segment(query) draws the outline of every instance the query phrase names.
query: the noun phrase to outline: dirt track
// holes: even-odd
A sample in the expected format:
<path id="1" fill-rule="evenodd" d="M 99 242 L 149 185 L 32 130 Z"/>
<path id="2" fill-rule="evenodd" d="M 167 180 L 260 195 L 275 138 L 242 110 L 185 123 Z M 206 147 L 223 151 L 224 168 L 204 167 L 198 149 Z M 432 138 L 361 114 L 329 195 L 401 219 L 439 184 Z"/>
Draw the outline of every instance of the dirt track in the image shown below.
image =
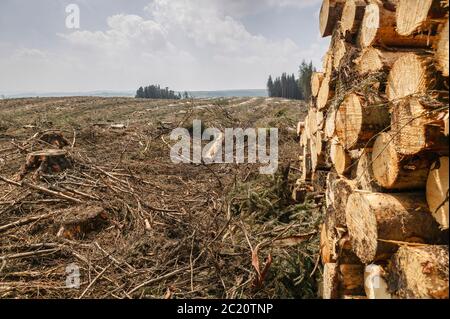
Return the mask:
<path id="1" fill-rule="evenodd" d="M 316 298 L 320 271 L 317 267 L 319 246 L 316 232 L 321 221 L 320 206 L 308 201 L 299 205 L 291 200 L 292 187 L 299 175 L 297 159 L 299 152 L 295 129 L 297 121 L 305 116 L 305 108 L 300 102 L 262 98 L 182 101 L 156 101 L 121 98 L 51 98 L 51 99 L 0 100 L 0 178 L 0 253 L 0 298 L 61 298 Z M 178 126 L 189 128 L 194 119 L 201 119 L 205 126 L 221 128 L 278 127 L 280 131 L 280 171 L 274 176 L 259 175 L 257 164 L 230 165 L 173 164 L 169 158 L 170 132 Z M 41 135 L 53 131 L 61 131 L 68 144 L 65 148 L 73 166 L 51 174 L 30 172 L 21 180 L 17 178 L 29 153 L 53 147 L 40 140 Z M 72 264 L 79 268 L 81 285 L 79 289 L 66 288 L 66 267 Z M 116 124 L 127 128 L 111 128 Z M 75 220 L 74 228 L 69 227 L 71 221 Z"/>

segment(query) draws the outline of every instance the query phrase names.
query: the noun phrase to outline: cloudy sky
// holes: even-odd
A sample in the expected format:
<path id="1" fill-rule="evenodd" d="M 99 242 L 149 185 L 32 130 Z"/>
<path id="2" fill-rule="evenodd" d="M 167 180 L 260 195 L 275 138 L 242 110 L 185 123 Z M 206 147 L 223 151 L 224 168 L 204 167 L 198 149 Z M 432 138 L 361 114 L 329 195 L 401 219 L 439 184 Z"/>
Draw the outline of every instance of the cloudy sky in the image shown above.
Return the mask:
<path id="1" fill-rule="evenodd" d="M 312 60 L 317 66 L 321 65 L 321 59 L 328 45 L 328 39 L 321 39 L 319 35 L 318 18 L 321 0 L 70 0 L 0 0 L 0 92 L 66 92 L 104 90 L 130 90 L 144 84 L 159 83 L 177 90 L 263 89 L 268 74 L 278 74 L 284 71 L 295 72 L 302 59 Z M 70 29 L 66 27 L 66 6 L 73 3 L 80 7 L 80 29 Z"/>

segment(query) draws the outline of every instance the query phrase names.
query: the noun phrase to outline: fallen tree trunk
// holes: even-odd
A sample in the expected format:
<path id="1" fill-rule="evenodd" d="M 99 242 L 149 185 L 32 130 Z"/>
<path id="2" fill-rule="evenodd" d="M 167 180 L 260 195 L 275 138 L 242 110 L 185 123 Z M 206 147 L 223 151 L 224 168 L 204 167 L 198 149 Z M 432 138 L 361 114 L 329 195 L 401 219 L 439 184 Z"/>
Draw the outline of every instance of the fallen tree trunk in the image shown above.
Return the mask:
<path id="1" fill-rule="evenodd" d="M 375 261 L 386 260 L 399 247 L 392 242 L 435 243 L 440 241 L 442 234 L 436 222 L 429 212 L 425 199 L 421 194 L 392 194 L 370 193 L 358 193 L 356 192 L 349 197 L 346 209 L 346 218 L 348 230 L 353 250 L 363 263 L 370 263 Z"/>
<path id="2" fill-rule="evenodd" d="M 428 178 L 426 188 L 426 195 L 429 208 L 433 216 L 443 229 L 449 229 L 449 157 L 441 157 L 437 162 L 432 165 Z"/>
<path id="3" fill-rule="evenodd" d="M 396 297 L 410 299 L 449 299 L 449 263 L 448 246 L 432 246 L 410 247 L 405 246 L 400 248 L 398 252 L 394 255 L 390 264 L 388 281 L 390 290 L 394 293 Z"/>
<path id="4" fill-rule="evenodd" d="M 375 179 L 380 186 L 386 189 L 393 190 L 408 190 L 421 189 L 425 188 L 426 183 L 430 167 L 436 158 L 434 154 L 405 155 L 398 152 L 397 147 L 394 142 L 394 138 L 392 133 L 381 133 L 378 137 L 373 147 L 372 160 L 372 167 Z"/>
<path id="5" fill-rule="evenodd" d="M 319 20 L 320 24 L 320 33 L 322 37 L 326 37 L 332 35 L 333 31 L 335 28 L 336 24 L 340 19 L 342 12 L 345 0 L 323 0 L 322 5 L 320 12 L 320 16 Z"/>
<path id="6" fill-rule="evenodd" d="M 394 142 L 398 151 L 403 154 L 408 155 L 413 155 L 425 151 L 429 151 L 438 153 L 442 155 L 447 155 L 449 147 L 448 140 L 443 133 L 445 125 L 442 115 L 442 120 L 439 120 L 438 114 L 432 110 L 441 106 L 426 99 L 420 99 L 412 97 L 408 97 L 401 100 L 397 103 L 393 103 L 391 125 L 391 129 L 394 134 Z"/>
<path id="7" fill-rule="evenodd" d="M 382 3 L 377 1 L 373 1 L 365 7 L 365 12 L 360 31 L 358 42 L 362 49 L 371 46 L 394 47 L 426 47 L 430 45 L 430 38 L 426 35 L 418 35 L 414 37 L 402 36 L 396 32 L 396 19 L 395 6 L 391 5 L 386 1 Z"/>
<path id="8" fill-rule="evenodd" d="M 341 104 L 336 114 L 336 134 L 341 142 L 345 149 L 349 150 L 367 147 L 370 147 L 374 136 L 385 129 L 390 125 L 390 119 L 389 108 L 384 99 L 377 97 L 372 97 L 368 98 L 358 94 L 349 93 Z"/>

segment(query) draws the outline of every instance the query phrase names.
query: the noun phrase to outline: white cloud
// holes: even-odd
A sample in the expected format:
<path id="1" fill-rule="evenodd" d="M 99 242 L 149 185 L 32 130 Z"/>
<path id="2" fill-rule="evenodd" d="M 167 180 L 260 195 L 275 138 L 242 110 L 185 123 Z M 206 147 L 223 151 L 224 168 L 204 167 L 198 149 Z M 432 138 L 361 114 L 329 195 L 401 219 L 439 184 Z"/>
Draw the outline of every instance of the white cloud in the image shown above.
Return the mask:
<path id="1" fill-rule="evenodd" d="M 324 50 L 319 41 L 310 45 L 308 49 L 302 49 L 290 38 L 271 40 L 261 35 L 251 33 L 239 19 L 238 11 L 243 12 L 259 6 L 280 7 L 292 6 L 303 7 L 316 4 L 321 0 L 258 0 L 153 0 L 145 9 L 146 16 L 120 14 L 111 16 L 106 20 L 107 30 L 76 31 L 58 35 L 63 41 L 61 48 L 49 54 L 35 49 L 26 49 L 15 55 L 15 60 L 8 59 L 0 60 L 0 67 L 20 72 L 23 68 L 19 60 L 23 59 L 28 69 L 38 57 L 44 61 L 34 68 L 33 72 L 23 71 L 27 76 L 26 84 L 30 86 L 34 85 L 35 90 L 53 85 L 51 90 L 71 91 L 75 86 L 77 90 L 116 89 L 130 89 L 146 83 L 159 83 L 177 90 L 221 89 L 242 88 L 263 88 L 268 74 L 278 74 L 285 71 L 295 71 L 302 59 L 313 59 L 318 65 Z M 0 80 L 0 86 L 8 86 L 7 81 Z M 65 75 L 65 81 L 58 81 L 61 75 Z M 48 80 L 39 81 L 43 74 Z"/>

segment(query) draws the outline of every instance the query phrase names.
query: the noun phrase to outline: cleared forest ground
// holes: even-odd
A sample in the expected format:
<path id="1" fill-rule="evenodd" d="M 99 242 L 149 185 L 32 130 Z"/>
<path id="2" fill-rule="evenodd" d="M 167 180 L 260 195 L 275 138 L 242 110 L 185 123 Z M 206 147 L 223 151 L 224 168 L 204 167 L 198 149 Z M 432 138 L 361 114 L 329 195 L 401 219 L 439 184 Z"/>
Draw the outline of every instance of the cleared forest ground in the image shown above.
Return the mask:
<path id="1" fill-rule="evenodd" d="M 0 100 L 0 298 L 316 298 L 320 278 L 318 229 L 322 220 L 321 204 L 308 199 L 303 204 L 291 200 L 292 188 L 300 175 L 298 158 L 299 146 L 296 134 L 297 122 L 306 116 L 306 108 L 301 102 L 266 98 L 174 101 L 141 100 L 125 98 L 44 98 L 42 99 Z M 276 176 L 259 175 L 259 164 L 217 164 L 211 165 L 173 164 L 170 159 L 170 132 L 177 127 L 190 127 L 194 119 L 202 120 L 206 127 L 229 128 L 279 127 L 280 166 Z M 32 167 L 24 167 L 29 153 L 56 148 L 42 138 L 55 131 L 62 133 L 67 144 L 64 148 L 70 165 L 63 170 L 57 165 L 56 173 L 34 172 Z M 80 289 L 66 288 L 69 265 L 79 267 L 81 283 Z"/>

